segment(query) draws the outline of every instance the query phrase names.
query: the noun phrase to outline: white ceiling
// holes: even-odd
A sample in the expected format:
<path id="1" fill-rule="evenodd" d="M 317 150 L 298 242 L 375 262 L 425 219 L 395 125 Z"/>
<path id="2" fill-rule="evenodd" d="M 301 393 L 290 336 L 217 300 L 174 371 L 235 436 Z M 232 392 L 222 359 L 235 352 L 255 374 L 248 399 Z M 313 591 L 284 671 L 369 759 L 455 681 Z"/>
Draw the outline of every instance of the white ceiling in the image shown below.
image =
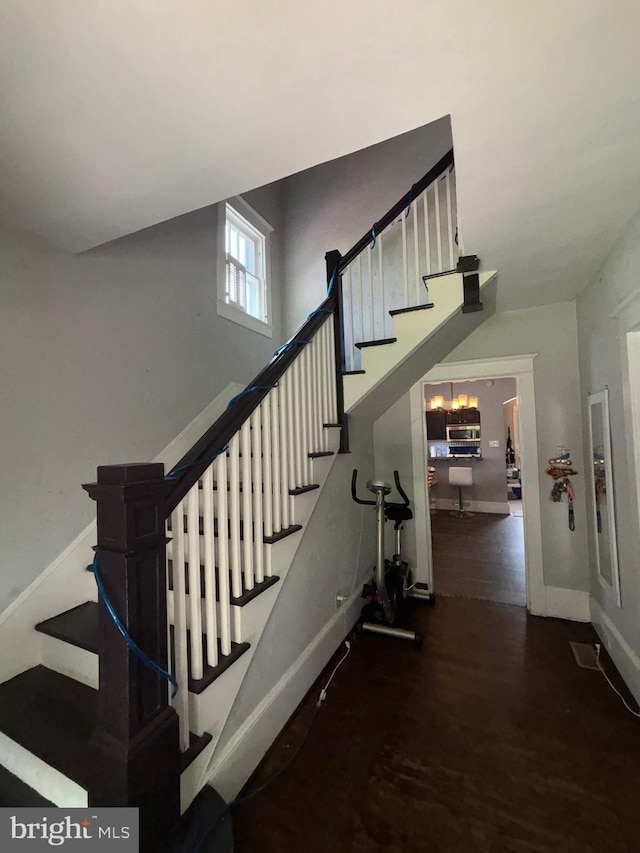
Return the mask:
<path id="1" fill-rule="evenodd" d="M 82 250 L 342 155 L 451 114 L 456 155 L 460 219 L 466 248 L 500 271 L 500 307 L 517 307 L 571 298 L 584 285 L 640 202 L 640 76 L 637 59 L 640 5 L 629 0 L 483 0 L 406 0 L 402 4 L 381 0 L 325 0 L 317 5 L 293 0 L 235 3 L 195 0 L 0 0 L 0 193 L 0 220 L 24 227 L 71 251 Z"/>

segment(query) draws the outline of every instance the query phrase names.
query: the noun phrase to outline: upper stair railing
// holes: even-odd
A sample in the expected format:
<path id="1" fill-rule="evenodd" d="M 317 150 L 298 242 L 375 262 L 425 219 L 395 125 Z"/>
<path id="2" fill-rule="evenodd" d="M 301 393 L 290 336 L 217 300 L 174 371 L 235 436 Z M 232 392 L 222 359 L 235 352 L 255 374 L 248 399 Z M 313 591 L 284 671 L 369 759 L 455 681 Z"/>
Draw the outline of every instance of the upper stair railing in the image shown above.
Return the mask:
<path id="1" fill-rule="evenodd" d="M 390 310 L 411 309 L 428 303 L 428 277 L 455 271 L 459 259 L 457 226 L 454 158 L 452 149 L 383 216 L 341 260 L 338 269 L 343 278 L 344 334 L 347 372 L 359 368 L 358 344 L 386 339 L 390 332 Z"/>

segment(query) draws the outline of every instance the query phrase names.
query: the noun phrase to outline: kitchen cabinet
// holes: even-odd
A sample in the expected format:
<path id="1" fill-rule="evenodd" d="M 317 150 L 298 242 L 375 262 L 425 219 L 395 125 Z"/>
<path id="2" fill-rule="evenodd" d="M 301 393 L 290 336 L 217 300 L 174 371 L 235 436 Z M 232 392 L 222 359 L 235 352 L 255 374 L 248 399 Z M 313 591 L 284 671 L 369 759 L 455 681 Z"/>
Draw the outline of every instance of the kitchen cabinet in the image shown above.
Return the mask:
<path id="1" fill-rule="evenodd" d="M 446 441 L 446 436 L 447 412 L 443 410 L 432 410 L 426 412 L 427 436 L 428 441 Z"/>

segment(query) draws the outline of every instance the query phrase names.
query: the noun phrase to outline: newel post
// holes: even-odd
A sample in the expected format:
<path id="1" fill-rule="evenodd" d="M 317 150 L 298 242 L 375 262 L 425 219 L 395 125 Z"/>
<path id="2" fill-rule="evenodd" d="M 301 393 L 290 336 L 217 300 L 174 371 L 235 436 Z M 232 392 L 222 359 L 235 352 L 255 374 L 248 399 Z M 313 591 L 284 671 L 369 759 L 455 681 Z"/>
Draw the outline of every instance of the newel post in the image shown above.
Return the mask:
<path id="1" fill-rule="evenodd" d="M 100 679 L 98 719 L 90 744 L 92 770 L 89 791 L 89 806 L 139 806 L 141 851 L 162 850 L 174 832 L 180 816 L 180 764 L 178 720 L 175 710 L 169 705 L 169 685 L 130 651 L 101 600 L 100 605 Z M 145 654 L 166 671 L 168 662 L 165 516 L 164 509 L 166 490 L 163 464 L 130 464 L 98 467 L 97 482 L 82 486 L 97 503 L 97 551 L 100 573 L 106 593 L 130 635 Z"/>
<path id="2" fill-rule="evenodd" d="M 335 325 L 335 357 L 337 401 L 337 411 L 338 423 L 342 426 L 339 453 L 349 453 L 348 417 L 344 410 L 344 398 L 343 373 L 345 369 L 344 330 L 342 275 L 336 271 L 343 255 L 336 249 L 326 253 L 325 257 L 328 287 L 333 284 L 333 293 L 335 293 L 335 307 L 334 311 Z"/>

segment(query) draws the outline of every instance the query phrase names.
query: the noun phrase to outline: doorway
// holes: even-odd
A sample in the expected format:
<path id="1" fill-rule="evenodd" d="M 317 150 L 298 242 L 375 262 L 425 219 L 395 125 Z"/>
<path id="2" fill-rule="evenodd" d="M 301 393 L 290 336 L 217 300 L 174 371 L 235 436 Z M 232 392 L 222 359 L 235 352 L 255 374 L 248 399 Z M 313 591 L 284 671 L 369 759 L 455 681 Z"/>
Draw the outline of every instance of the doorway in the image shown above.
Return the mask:
<path id="1" fill-rule="evenodd" d="M 424 384 L 439 382 L 455 382 L 464 376 L 465 380 L 494 380 L 505 377 L 514 377 L 519 407 L 519 447 L 521 471 L 520 485 L 521 493 L 524 565 L 525 595 L 527 609 L 535 615 L 547 615 L 546 592 L 543 579 L 540 478 L 539 472 L 534 387 L 534 353 L 507 357 L 483 359 L 466 362 L 440 363 L 411 388 L 412 457 L 414 481 L 416 485 L 415 505 L 416 559 L 416 581 L 420 590 L 438 595 L 438 581 L 434 571 L 432 529 L 427 474 L 430 465 L 427 446 L 423 391 Z M 460 548 L 464 547 L 464 537 L 456 536 L 461 542 Z M 417 487 L 419 482 L 425 484 L 423 489 Z M 507 507 L 503 513 L 512 515 Z"/>
<path id="2" fill-rule="evenodd" d="M 433 579 L 437 594 L 442 596 L 470 598 L 521 606 L 527 604 L 524 552 L 524 517 L 521 488 L 518 401 L 515 376 L 483 380 L 462 380 L 424 384 L 422 396 L 425 413 L 428 471 L 427 484 L 431 530 Z"/>

